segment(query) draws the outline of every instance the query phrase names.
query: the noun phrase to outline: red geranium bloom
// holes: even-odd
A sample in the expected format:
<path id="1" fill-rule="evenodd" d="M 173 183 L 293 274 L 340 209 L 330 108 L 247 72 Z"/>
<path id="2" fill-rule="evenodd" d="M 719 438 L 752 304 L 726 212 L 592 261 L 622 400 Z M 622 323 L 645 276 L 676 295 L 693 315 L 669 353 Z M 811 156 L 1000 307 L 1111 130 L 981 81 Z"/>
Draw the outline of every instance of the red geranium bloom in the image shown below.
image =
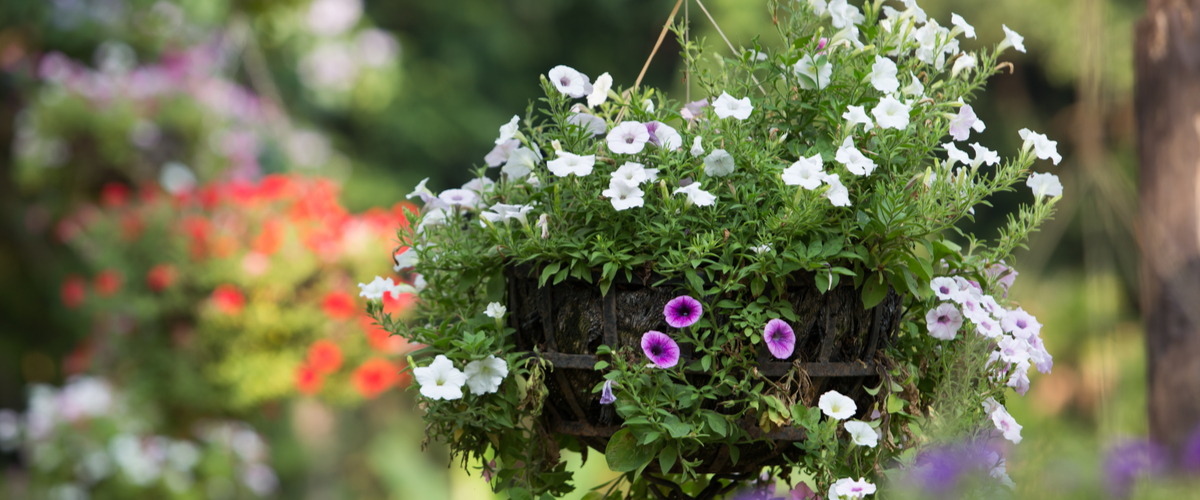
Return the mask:
<path id="1" fill-rule="evenodd" d="M 304 364 L 297 369 L 295 377 L 296 388 L 300 393 L 311 395 L 320 391 L 324 381 L 323 375 L 309 365 Z"/>
<path id="2" fill-rule="evenodd" d="M 63 281 L 60 292 L 61 299 L 65 306 L 70 309 L 74 309 L 82 305 L 86 297 L 86 282 L 81 276 L 71 276 Z"/>
<path id="3" fill-rule="evenodd" d="M 126 213 L 121 218 L 121 237 L 127 241 L 135 241 L 142 233 L 145 225 L 140 216 L 133 213 Z"/>
<path id="4" fill-rule="evenodd" d="M 253 243 L 251 247 L 256 252 L 269 256 L 278 251 L 282 243 L 284 229 L 282 223 L 277 220 L 267 220 L 263 225 L 262 230 Z"/>
<path id="5" fill-rule="evenodd" d="M 168 288 L 173 284 L 177 277 L 177 270 L 173 265 L 167 264 L 159 264 L 150 269 L 147 274 L 146 279 L 147 286 L 154 292 L 161 292 Z"/>
<path id="6" fill-rule="evenodd" d="M 245 297 L 235 286 L 228 284 L 224 284 L 216 287 L 212 295 L 212 299 L 217 309 L 222 313 L 231 315 L 240 313 L 245 304 Z"/>
<path id="7" fill-rule="evenodd" d="M 353 298 L 349 293 L 342 291 L 332 291 L 325 295 L 321 306 L 326 315 L 335 320 L 344 320 L 350 318 L 358 311 L 358 307 Z"/>
<path id="8" fill-rule="evenodd" d="M 399 336 L 393 336 L 386 330 L 375 325 L 373 319 L 365 314 L 359 317 L 359 324 L 366 334 L 369 345 L 374 349 L 381 352 L 396 354 L 404 351 L 408 344 L 404 338 Z"/>
<path id="9" fill-rule="evenodd" d="M 355 386 L 362 396 L 371 400 L 395 385 L 399 380 L 399 368 L 386 360 L 378 358 L 374 358 L 365 362 L 354 372 L 353 379 Z"/>
<path id="10" fill-rule="evenodd" d="M 311 345 L 308 352 L 308 365 L 318 372 L 325 374 L 331 373 L 337 371 L 342 364 L 343 358 L 340 348 L 333 342 L 329 340 L 318 340 Z"/>
<path id="11" fill-rule="evenodd" d="M 414 294 L 404 293 L 397 294 L 390 292 L 383 294 L 383 303 L 385 312 L 392 314 L 400 314 L 411 308 L 415 300 Z"/>
<path id="12" fill-rule="evenodd" d="M 99 296 L 106 297 L 113 295 L 120 289 L 122 282 L 122 277 L 116 270 L 104 270 L 95 277 L 94 286 Z"/>
<path id="13" fill-rule="evenodd" d="M 120 207 L 126 205 L 131 195 L 131 191 L 129 187 L 123 184 L 115 182 L 111 182 L 104 185 L 101 190 L 101 203 L 106 207 Z"/>

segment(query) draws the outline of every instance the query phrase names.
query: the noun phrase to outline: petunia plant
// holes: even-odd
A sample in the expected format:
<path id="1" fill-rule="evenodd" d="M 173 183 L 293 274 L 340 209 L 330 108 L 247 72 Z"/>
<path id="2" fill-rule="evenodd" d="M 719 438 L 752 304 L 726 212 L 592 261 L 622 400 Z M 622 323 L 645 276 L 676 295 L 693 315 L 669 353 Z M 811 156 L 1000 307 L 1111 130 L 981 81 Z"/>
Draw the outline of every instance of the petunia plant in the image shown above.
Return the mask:
<path id="1" fill-rule="evenodd" d="M 985 127 L 968 104 L 990 76 L 1009 64 L 997 61 L 1006 48 L 1025 49 L 1013 31 L 992 49 L 961 51 L 959 37 L 975 38 L 974 28 L 956 14 L 945 28 L 909 0 L 899 10 L 878 1 L 857 6 L 843 0 L 769 1 L 780 43 L 725 57 L 680 34 L 688 80 L 707 97 L 681 103 L 652 88 L 616 86 L 607 72 L 593 80 L 567 65 L 554 67 L 540 80 L 544 96 L 499 128 L 499 136 L 469 184 L 435 194 L 423 181 L 411 195 L 425 205 L 398 237 L 410 251 L 397 259 L 398 291 L 415 292 L 399 282 L 420 283 L 416 322 L 402 323 L 373 302 L 367 307 L 380 326 L 426 347 L 410 358 L 432 438 L 445 440 L 465 464 L 474 459 L 495 489 L 508 489 L 513 498 L 557 495 L 572 490 L 559 450 L 586 451 L 586 446 L 541 424 L 554 363 L 537 349 L 517 349 L 524 317 L 510 318 L 512 268 L 529 265 L 542 288 L 573 280 L 590 283 L 604 296 L 636 275 L 674 294 L 660 314 L 669 331 L 640 331 L 640 344 L 599 345 L 601 381 L 593 387 L 607 418 L 620 427 L 604 449 L 609 467 L 626 474 L 594 493 L 593 498 L 713 496 L 782 480 L 800 490 L 827 492 L 824 498 L 864 498 L 896 463 L 912 463 L 920 446 L 942 439 L 988 439 L 994 434 L 1019 442 L 1019 428 L 1001 404 L 1011 386 L 1023 394 L 1031 362 L 1048 371 L 1050 362 L 1035 321 L 1006 299 L 1013 251 L 1052 213 L 1063 188 L 1052 174 L 1032 173 L 1036 160 L 1061 160 L 1048 137 L 1022 129 L 1023 148 L 1007 159 L 977 142 L 959 148 Z M 898 300 L 896 329 L 878 352 L 866 353 L 882 372 L 860 384 L 873 403 L 866 408 L 835 389 L 816 396 L 799 362 L 799 319 L 788 297 L 790 283 L 801 278 L 823 294 L 852 288 L 858 306 L 869 310 Z M 764 467 L 759 474 L 705 475 L 696 454 L 723 445 L 735 464 L 740 450 L 787 428 L 804 432 L 784 464 Z M 1034 195 L 987 241 L 957 229 L 995 193 L 1016 190 L 1024 182 Z M 762 374 L 759 359 L 796 361 L 783 377 Z M 801 470 L 813 484 L 795 484 Z"/>

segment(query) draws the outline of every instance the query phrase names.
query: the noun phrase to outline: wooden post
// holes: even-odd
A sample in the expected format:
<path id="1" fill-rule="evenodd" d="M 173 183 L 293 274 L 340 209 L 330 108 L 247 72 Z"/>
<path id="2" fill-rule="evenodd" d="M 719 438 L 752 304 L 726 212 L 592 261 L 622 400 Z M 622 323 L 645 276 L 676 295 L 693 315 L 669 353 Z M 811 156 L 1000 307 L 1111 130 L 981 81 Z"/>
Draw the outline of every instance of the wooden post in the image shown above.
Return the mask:
<path id="1" fill-rule="evenodd" d="M 1139 236 L 1142 253 L 1141 301 L 1147 337 L 1149 426 L 1153 438 L 1177 451 L 1200 426 L 1200 202 L 1200 16 L 1200 0 L 1148 0 L 1146 17 L 1138 23 L 1136 31 L 1136 105 L 1140 170 L 1140 195 Z"/>

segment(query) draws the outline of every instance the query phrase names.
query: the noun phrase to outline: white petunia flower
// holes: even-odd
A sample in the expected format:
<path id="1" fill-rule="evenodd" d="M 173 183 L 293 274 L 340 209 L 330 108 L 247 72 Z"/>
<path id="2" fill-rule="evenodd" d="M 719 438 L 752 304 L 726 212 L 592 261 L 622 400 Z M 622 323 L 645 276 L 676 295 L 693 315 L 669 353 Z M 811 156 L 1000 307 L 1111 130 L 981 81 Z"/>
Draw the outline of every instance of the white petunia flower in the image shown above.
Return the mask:
<path id="1" fill-rule="evenodd" d="M 836 420 L 844 420 L 853 416 L 857 412 L 857 407 L 854 400 L 842 394 L 835 390 L 831 390 L 822 395 L 819 399 L 818 406 L 822 411 L 823 414 Z"/>
<path id="2" fill-rule="evenodd" d="M 968 166 L 971 162 L 970 156 L 958 149 L 954 143 L 945 143 L 941 145 L 946 150 L 948 157 L 948 161 L 945 168 L 949 169 L 953 167 L 955 163 L 960 162 Z"/>
<path id="3" fill-rule="evenodd" d="M 513 151 L 521 145 L 520 141 L 515 139 L 510 139 L 496 145 L 484 158 L 486 164 L 490 167 L 497 167 L 507 162 L 509 157 Z"/>
<path id="4" fill-rule="evenodd" d="M 440 193 L 438 198 L 449 205 L 456 206 L 461 206 L 474 207 L 478 200 L 478 195 L 473 191 L 462 189 L 448 189 Z"/>
<path id="5" fill-rule="evenodd" d="M 961 290 L 957 283 L 953 278 L 947 277 L 938 277 L 931 280 L 930 286 L 939 300 L 957 300 Z"/>
<path id="6" fill-rule="evenodd" d="M 786 185 L 798 185 L 808 190 L 812 190 L 819 187 L 826 177 L 821 156 L 817 153 L 810 157 L 806 158 L 802 157 L 782 172 L 782 179 Z"/>
<path id="7" fill-rule="evenodd" d="M 540 228 L 541 232 L 541 239 L 548 239 L 550 235 L 549 236 L 549 231 L 548 214 L 544 214 L 540 215 L 536 224 L 536 227 Z"/>
<path id="8" fill-rule="evenodd" d="M 1005 362 L 1017 364 L 1031 359 L 1027 343 L 1014 337 L 1007 335 L 1002 335 L 997 344 L 997 349 L 1000 354 L 1000 358 Z"/>
<path id="9" fill-rule="evenodd" d="M 572 175 L 583 177 L 591 174 L 595 163 L 595 155 L 590 155 L 582 156 L 564 151 L 558 154 L 558 157 L 554 160 L 547 161 L 547 167 L 552 174 L 559 177 L 565 177 Z"/>
<path id="10" fill-rule="evenodd" d="M 996 404 L 994 408 L 990 413 L 991 418 L 996 428 L 1002 432 L 1005 438 L 1016 444 L 1020 443 L 1022 439 L 1020 432 L 1023 427 L 1009 414 L 1004 406 Z"/>
<path id="11" fill-rule="evenodd" d="M 649 142 L 663 149 L 670 150 L 675 150 L 681 147 L 683 142 L 682 138 L 674 128 L 664 123 L 656 121 L 645 123 L 646 128 L 650 135 Z"/>
<path id="12" fill-rule="evenodd" d="M 716 196 L 708 192 L 701 189 L 699 182 L 693 182 L 687 186 L 676 189 L 673 194 L 685 193 L 688 197 L 689 202 L 698 206 L 711 206 L 715 204 Z"/>
<path id="13" fill-rule="evenodd" d="M 655 109 L 654 102 L 650 99 L 645 99 L 643 102 L 644 111 L 647 113 L 653 113 Z"/>
<path id="14" fill-rule="evenodd" d="M 1047 196 L 1054 198 L 1062 195 L 1063 191 L 1063 187 L 1056 175 L 1045 173 L 1038 173 L 1034 172 L 1028 178 L 1026 184 L 1033 191 L 1036 200 L 1040 201 L 1043 197 Z"/>
<path id="15" fill-rule="evenodd" d="M 534 151 L 526 147 L 521 147 L 513 151 L 509 157 L 508 161 L 500 171 L 511 180 L 522 178 L 530 174 L 539 162 L 539 157 Z"/>
<path id="16" fill-rule="evenodd" d="M 378 300 L 382 299 L 384 294 L 390 292 L 395 288 L 395 284 L 391 278 L 384 278 L 378 276 L 369 284 L 363 283 L 359 283 L 360 292 L 359 296 L 371 300 Z"/>
<path id="17" fill-rule="evenodd" d="M 704 160 L 705 166 L 704 173 L 709 176 L 718 177 L 722 177 L 731 174 L 736 168 L 734 158 L 723 149 L 714 149 Z"/>
<path id="18" fill-rule="evenodd" d="M 570 67 L 559 65 L 551 69 L 547 75 L 549 79 L 559 92 L 567 95 L 573 98 L 581 98 L 591 93 L 593 89 L 587 76 Z"/>
<path id="19" fill-rule="evenodd" d="M 477 208 L 482 202 L 482 196 L 494 189 L 495 182 L 486 177 L 481 177 L 470 180 L 462 186 L 462 189 L 470 191 L 474 193 L 481 198 L 475 203 Z"/>
<path id="20" fill-rule="evenodd" d="M 498 203 L 490 207 L 490 211 L 481 212 L 480 217 L 494 223 L 499 222 L 509 223 L 512 220 L 518 220 L 523 224 L 527 224 L 527 215 L 534 207 L 531 205 L 518 205 Z M 480 226 L 487 227 L 481 219 Z"/>
<path id="21" fill-rule="evenodd" d="M 531 173 L 526 179 L 526 183 L 531 187 L 537 189 L 541 189 L 541 183 L 539 178 L 535 173 Z"/>
<path id="22" fill-rule="evenodd" d="M 472 394 L 479 395 L 497 392 L 500 384 L 507 375 L 509 371 L 506 360 L 490 355 L 483 360 L 477 360 L 469 362 L 465 369 L 466 383 Z"/>
<path id="23" fill-rule="evenodd" d="M 428 285 L 427 281 L 423 275 L 419 274 L 415 274 L 413 280 L 412 288 L 418 293 L 419 293 L 425 289 Z"/>
<path id="24" fill-rule="evenodd" d="M 808 5 L 812 8 L 814 13 L 819 17 L 823 16 L 827 10 L 827 4 L 826 0 L 807 0 Z"/>
<path id="25" fill-rule="evenodd" d="M 847 0 L 831 0 L 828 5 L 828 11 L 831 16 L 831 24 L 836 28 L 852 27 L 863 22 L 865 17 L 858 8 L 848 3 Z"/>
<path id="26" fill-rule="evenodd" d="M 446 210 L 442 208 L 434 208 L 427 210 L 421 214 L 417 229 L 418 234 L 423 233 L 423 230 L 428 226 L 438 226 L 443 224 L 449 215 Z"/>
<path id="27" fill-rule="evenodd" d="M 871 131 L 874 127 L 874 122 L 865 111 L 863 106 L 848 106 L 846 112 L 841 116 L 847 120 L 847 127 L 853 127 L 860 123 L 865 124 L 864 131 Z"/>
<path id="28" fill-rule="evenodd" d="M 723 119 L 732 117 L 738 120 L 745 120 L 751 115 L 753 108 L 750 98 L 746 97 L 740 99 L 736 99 L 724 92 L 712 103 L 713 111 L 718 117 Z"/>
<path id="29" fill-rule="evenodd" d="M 610 182 L 609 188 L 603 191 L 601 195 L 609 198 L 614 208 L 618 211 L 624 210 L 635 207 L 640 207 L 644 205 L 644 192 L 639 188 L 637 184 L 628 182 L 620 178 L 613 178 Z"/>
<path id="30" fill-rule="evenodd" d="M 611 174 L 612 179 L 622 181 L 632 185 L 637 186 L 649 180 L 649 174 L 642 164 L 631 162 L 627 162 Z"/>
<path id="31" fill-rule="evenodd" d="M 593 90 L 587 97 L 587 105 L 593 108 L 598 106 L 606 101 L 608 93 L 612 86 L 612 78 L 608 72 L 606 72 L 599 76 L 593 86 Z"/>
<path id="32" fill-rule="evenodd" d="M 510 121 L 499 128 L 499 137 L 495 140 L 495 144 L 500 145 L 511 139 L 513 139 L 518 132 L 519 122 L 519 116 L 514 115 Z"/>
<path id="33" fill-rule="evenodd" d="M 960 32 L 967 38 L 974 39 L 976 36 L 974 28 L 969 24 L 960 16 L 958 14 L 952 13 L 951 19 L 952 23 L 955 27 L 951 32 L 949 36 L 952 37 L 957 36 Z"/>
<path id="34" fill-rule="evenodd" d="M 996 47 L 996 54 L 1002 53 L 1007 47 L 1013 47 L 1018 51 L 1023 53 L 1027 52 L 1023 44 L 1023 37 L 1014 31 L 1010 30 L 1006 25 L 1001 25 L 1006 35 L 1005 39 Z"/>
<path id="35" fill-rule="evenodd" d="M 830 201 L 833 206 L 840 207 L 851 206 L 848 189 L 840 182 L 838 174 L 827 174 L 824 179 L 825 183 L 829 185 L 830 189 L 825 193 L 825 197 Z"/>
<path id="36" fill-rule="evenodd" d="M 899 87 L 899 82 L 897 78 L 897 67 L 894 61 L 876 54 L 875 62 L 872 67 L 871 80 L 872 86 L 878 90 L 886 94 L 890 94 L 896 91 Z"/>
<path id="37" fill-rule="evenodd" d="M 771 252 L 773 250 L 770 244 L 764 244 L 748 248 L 757 254 L 762 254 Z"/>
<path id="38" fill-rule="evenodd" d="M 485 315 L 492 318 L 497 319 L 502 319 L 504 315 L 507 311 L 506 307 L 497 302 L 489 303 L 485 310 Z"/>
<path id="39" fill-rule="evenodd" d="M 814 87 L 819 90 L 826 88 L 830 84 L 832 73 L 832 64 L 826 60 L 826 62 L 818 67 L 812 55 L 804 55 L 793 67 L 793 71 L 797 77 L 801 88 L 807 90 L 812 90 Z M 801 75 L 807 76 L 808 80 L 798 77 Z"/>
<path id="40" fill-rule="evenodd" d="M 401 270 L 412 268 L 420 261 L 416 251 L 410 247 L 401 252 L 394 255 L 395 269 L 398 273 Z"/>
<path id="41" fill-rule="evenodd" d="M 413 192 L 409 193 L 406 197 L 407 199 L 411 199 L 415 197 L 420 197 L 424 203 L 429 203 L 432 201 L 438 199 L 436 195 L 426 187 L 429 178 L 427 177 L 421 181 L 415 188 Z"/>
<path id="42" fill-rule="evenodd" d="M 972 159 L 970 164 L 972 168 L 977 168 L 982 164 L 986 164 L 990 166 L 997 164 L 1000 160 L 999 154 L 977 143 L 972 143 L 971 146 L 975 152 L 975 157 Z"/>
<path id="43" fill-rule="evenodd" d="M 698 157 L 706 153 L 701 144 L 702 138 L 698 136 L 694 138 L 693 144 L 691 148 L 690 153 L 693 157 Z"/>
<path id="44" fill-rule="evenodd" d="M 950 120 L 949 132 L 955 141 L 965 141 L 969 136 L 972 129 L 978 132 L 983 132 L 986 127 L 982 120 L 979 120 L 970 105 L 964 104 L 960 107 L 958 114 Z M 960 97 L 959 102 L 963 101 Z"/>
<path id="45" fill-rule="evenodd" d="M 924 97 L 924 87 L 918 78 L 910 71 L 911 82 L 909 85 L 901 89 L 901 91 L 904 95 L 916 98 Z"/>
<path id="46" fill-rule="evenodd" d="M 1002 333 L 1002 329 L 998 321 L 988 317 L 976 321 L 976 333 L 989 338 L 998 338 Z"/>
<path id="47" fill-rule="evenodd" d="M 650 138 L 649 132 L 645 125 L 639 122 L 633 121 L 625 121 L 613 128 L 608 134 L 606 139 L 609 150 L 617 154 L 635 154 L 641 152 Z"/>
<path id="48" fill-rule="evenodd" d="M 877 447 L 878 438 L 878 434 L 868 423 L 856 420 L 850 421 L 844 423 L 844 427 L 849 434 L 853 443 L 860 446 L 866 446 L 872 448 Z"/>
<path id="49" fill-rule="evenodd" d="M 835 161 L 843 164 L 850 172 L 860 176 L 870 175 L 877 166 L 870 158 L 868 158 L 854 145 L 852 137 L 847 136 L 835 155 Z"/>
<path id="50" fill-rule="evenodd" d="M 604 135 L 607 131 L 607 125 L 603 119 L 591 114 L 581 112 L 573 114 L 567 118 L 567 124 L 575 125 L 589 132 L 593 135 Z"/>
<path id="51" fill-rule="evenodd" d="M 977 64 L 976 58 L 973 54 L 965 53 L 957 59 L 955 61 L 951 71 L 951 78 L 956 77 L 961 71 L 975 68 Z"/>
<path id="52" fill-rule="evenodd" d="M 424 396 L 434 400 L 453 400 L 462 398 L 463 394 L 461 389 L 467 380 L 467 375 L 455 368 L 453 362 L 443 355 L 438 355 L 429 366 L 414 368 L 413 375 L 420 387 L 420 393 Z"/>
<path id="53" fill-rule="evenodd" d="M 911 110 L 910 106 L 901 102 L 892 96 L 885 96 L 872 111 L 877 123 L 880 128 L 903 130 L 909 125 L 909 114 Z"/>
<path id="54" fill-rule="evenodd" d="M 1048 140 L 1047 135 L 1035 133 L 1027 129 L 1020 129 L 1019 134 L 1024 142 L 1022 148 L 1022 152 L 1027 152 L 1032 147 L 1036 155 L 1040 159 L 1051 159 L 1056 166 L 1061 161 L 1061 157 L 1057 151 L 1057 142 Z"/>
<path id="55" fill-rule="evenodd" d="M 930 310 L 925 317 L 930 336 L 940 340 L 953 340 L 957 333 L 963 322 L 962 316 L 958 310 L 952 303 L 942 303 L 936 308 Z"/>
<path id="56" fill-rule="evenodd" d="M 877 489 L 875 485 L 866 481 L 865 478 L 861 478 L 857 481 L 850 481 L 849 479 L 839 480 L 835 485 L 832 491 L 836 496 L 831 495 L 831 500 L 861 500 L 867 495 L 874 494 Z"/>

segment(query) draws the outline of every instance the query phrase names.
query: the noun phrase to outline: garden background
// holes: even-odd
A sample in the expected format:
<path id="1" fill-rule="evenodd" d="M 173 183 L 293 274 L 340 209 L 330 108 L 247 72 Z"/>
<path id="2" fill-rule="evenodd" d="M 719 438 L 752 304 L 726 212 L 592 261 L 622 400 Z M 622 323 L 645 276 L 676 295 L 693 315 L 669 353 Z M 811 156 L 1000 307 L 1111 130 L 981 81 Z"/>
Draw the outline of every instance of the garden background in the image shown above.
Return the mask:
<path id="1" fill-rule="evenodd" d="M 241 271 L 217 264 L 194 267 L 195 254 L 170 249 L 178 263 L 157 277 L 171 283 L 177 272 L 206 291 L 233 282 L 239 295 L 178 293 L 171 309 L 219 330 L 223 306 L 256 311 L 261 331 L 312 329 L 352 343 L 349 330 L 373 343 L 369 347 L 338 345 L 347 366 L 313 392 L 294 371 L 311 352 L 273 360 L 285 375 L 253 373 L 238 351 L 223 371 L 247 404 L 221 412 L 252 424 L 267 440 L 279 498 L 493 498 L 482 479 L 455 468 L 435 442 L 422 452 L 420 419 L 403 377 L 364 387 L 350 364 L 374 358 L 402 366 L 404 347 L 381 341 L 339 314 L 338 289 L 361 309 L 354 285 L 385 267 L 392 244 L 378 227 L 398 223 L 404 197 L 426 176 L 434 191 L 459 186 L 490 149 L 498 126 L 526 108 L 538 77 L 559 63 L 627 85 L 635 79 L 674 2 L 622 0 L 314 0 L 8 0 L 0 9 L 0 408 L 27 411 L 30 383 L 62 384 L 72 376 L 140 357 L 135 353 L 105 351 L 124 326 L 154 305 L 105 298 L 156 286 L 148 272 L 164 249 L 150 232 L 126 239 L 115 234 L 174 224 L 171 212 L 188 208 L 147 199 L 176 182 L 225 185 L 216 206 L 193 200 L 213 215 L 242 214 L 246 230 L 225 235 L 234 255 L 270 253 L 259 245 L 289 248 L 294 242 L 262 242 L 256 227 L 317 222 L 316 238 L 361 242 L 336 260 L 316 259 L 310 267 L 346 274 L 320 286 L 320 295 L 281 304 L 325 312 L 295 326 L 287 312 L 270 316 L 257 307 L 274 300 L 263 283 L 239 276 L 256 265 L 240 256 Z M 1026 429 L 1008 470 L 1025 498 L 1094 498 L 1112 491 L 1113 451 L 1147 436 L 1145 347 L 1138 304 L 1139 259 L 1135 235 L 1137 167 L 1133 102 L 1133 28 L 1145 6 L 1134 0 L 921 1 L 929 16 L 946 21 L 952 9 L 977 27 L 978 39 L 963 41 L 967 50 L 1002 39 L 1001 23 L 1024 35 L 1028 53 L 1006 52 L 1014 70 L 994 77 L 973 108 L 989 126 L 979 140 L 1007 156 L 1019 149 L 1019 137 L 1000 133 L 1030 127 L 1057 141 L 1065 161 L 1050 170 L 1062 178 L 1066 193 L 1059 215 L 1018 254 L 1015 299 L 1044 323 L 1043 337 L 1057 360 L 1052 375 L 1038 375 L 1028 397 L 1010 399 L 1010 410 Z M 705 4 L 735 48 L 775 44 L 769 13 L 759 0 L 709 0 Z M 645 84 L 683 95 L 677 44 L 668 37 L 646 74 Z M 239 187 L 271 174 L 290 179 L 325 177 L 342 187 L 304 185 L 285 195 L 238 192 Z M 13 449 L 0 449 L 0 492 L 20 491 L 30 464 Z M 994 199 L 995 209 L 978 210 L 974 232 L 986 238 L 1018 201 L 1015 194 Z M 693 32 L 715 50 L 725 45 L 708 20 L 689 2 Z M 146 67 L 184 73 L 185 86 L 136 80 Z M 318 213 L 302 220 L 271 205 L 323 199 Z M 373 227 L 370 236 L 350 241 L 348 217 Z M 186 387 L 170 387 L 184 409 L 200 406 Z M 153 396 L 164 388 L 130 382 L 121 389 Z M 594 458 L 583 472 L 598 480 L 609 472 Z M 308 287 L 302 276 L 283 273 L 271 279 Z M 284 255 L 274 269 L 286 269 L 304 256 Z M 301 254 L 326 252 L 305 240 Z M 169 94 L 177 105 L 145 102 Z M 146 290 L 148 304 L 167 300 Z M 135 205 L 145 219 L 129 222 Z"/>

